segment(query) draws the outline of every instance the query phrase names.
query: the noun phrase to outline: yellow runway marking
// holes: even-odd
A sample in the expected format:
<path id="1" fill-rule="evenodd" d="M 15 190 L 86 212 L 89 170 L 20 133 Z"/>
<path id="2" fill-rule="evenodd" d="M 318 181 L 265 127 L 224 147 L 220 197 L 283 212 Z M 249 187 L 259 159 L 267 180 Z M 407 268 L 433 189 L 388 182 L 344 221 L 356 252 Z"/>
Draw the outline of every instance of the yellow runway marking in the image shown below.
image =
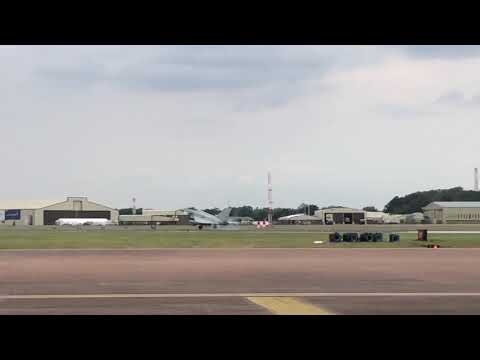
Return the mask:
<path id="1" fill-rule="evenodd" d="M 304 302 L 297 298 L 293 297 L 247 297 L 248 300 L 256 304 L 265 308 L 274 314 L 279 315 L 334 315 L 334 313 L 320 307 L 309 304 Z"/>

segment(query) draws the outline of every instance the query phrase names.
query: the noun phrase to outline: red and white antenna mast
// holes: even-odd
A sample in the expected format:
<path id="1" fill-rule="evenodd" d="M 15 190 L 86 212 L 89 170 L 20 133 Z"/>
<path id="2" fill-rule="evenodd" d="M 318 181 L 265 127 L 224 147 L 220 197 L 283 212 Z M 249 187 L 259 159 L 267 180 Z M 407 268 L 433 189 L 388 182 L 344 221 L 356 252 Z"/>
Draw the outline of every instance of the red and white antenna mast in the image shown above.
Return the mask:
<path id="1" fill-rule="evenodd" d="M 474 191 L 479 191 L 479 183 L 478 172 L 478 168 L 475 168 L 474 171 Z"/>
<path id="2" fill-rule="evenodd" d="M 272 173 L 268 172 L 268 223 L 271 224 L 272 224 L 273 214 L 273 208 L 272 191 L 271 174 Z"/>

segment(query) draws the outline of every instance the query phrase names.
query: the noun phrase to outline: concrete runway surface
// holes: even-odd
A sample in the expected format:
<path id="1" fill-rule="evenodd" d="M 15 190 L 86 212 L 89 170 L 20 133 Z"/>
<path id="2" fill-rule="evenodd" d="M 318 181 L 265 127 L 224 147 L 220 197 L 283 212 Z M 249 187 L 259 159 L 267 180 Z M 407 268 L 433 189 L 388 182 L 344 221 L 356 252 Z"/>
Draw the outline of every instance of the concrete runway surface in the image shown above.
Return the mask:
<path id="1" fill-rule="evenodd" d="M 0 251 L 0 314 L 314 314 L 319 315 L 342 314 L 480 314 L 480 249 L 164 249 L 150 250 L 12 250 Z"/>

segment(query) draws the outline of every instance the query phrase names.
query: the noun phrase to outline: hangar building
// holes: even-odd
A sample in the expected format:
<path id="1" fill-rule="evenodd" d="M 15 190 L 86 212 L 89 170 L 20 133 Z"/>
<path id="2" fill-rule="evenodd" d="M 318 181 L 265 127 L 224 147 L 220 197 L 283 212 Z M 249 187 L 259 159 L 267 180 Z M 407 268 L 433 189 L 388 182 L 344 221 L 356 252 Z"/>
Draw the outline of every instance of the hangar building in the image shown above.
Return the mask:
<path id="1" fill-rule="evenodd" d="M 8 225 L 18 224 L 19 225 L 55 225 L 55 221 L 61 218 L 106 218 L 117 224 L 118 220 L 118 210 L 89 201 L 87 197 L 68 197 L 65 201 L 58 202 L 52 201 L 13 202 L 8 202 L 2 203 L 0 200 L 0 223 Z"/>
<path id="2" fill-rule="evenodd" d="M 338 208 L 331 208 L 316 210 L 314 215 L 320 218 L 323 224 L 365 224 L 366 220 L 366 211 L 357 209 L 340 207 Z"/>
<path id="3" fill-rule="evenodd" d="M 471 223 L 480 223 L 480 202 L 471 201 L 459 202 L 454 201 L 450 202 L 433 202 L 422 209 L 425 217 L 430 222 L 434 224 L 448 224 Z"/>

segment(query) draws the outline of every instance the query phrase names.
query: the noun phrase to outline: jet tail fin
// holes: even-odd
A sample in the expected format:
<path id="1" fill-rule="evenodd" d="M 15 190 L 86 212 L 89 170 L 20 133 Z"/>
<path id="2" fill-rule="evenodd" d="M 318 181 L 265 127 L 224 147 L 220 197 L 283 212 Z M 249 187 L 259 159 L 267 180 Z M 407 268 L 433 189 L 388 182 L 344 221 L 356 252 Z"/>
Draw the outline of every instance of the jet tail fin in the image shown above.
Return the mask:
<path id="1" fill-rule="evenodd" d="M 227 221 L 230 216 L 232 209 L 233 208 L 229 207 L 224 209 L 216 216 L 222 221 Z"/>

